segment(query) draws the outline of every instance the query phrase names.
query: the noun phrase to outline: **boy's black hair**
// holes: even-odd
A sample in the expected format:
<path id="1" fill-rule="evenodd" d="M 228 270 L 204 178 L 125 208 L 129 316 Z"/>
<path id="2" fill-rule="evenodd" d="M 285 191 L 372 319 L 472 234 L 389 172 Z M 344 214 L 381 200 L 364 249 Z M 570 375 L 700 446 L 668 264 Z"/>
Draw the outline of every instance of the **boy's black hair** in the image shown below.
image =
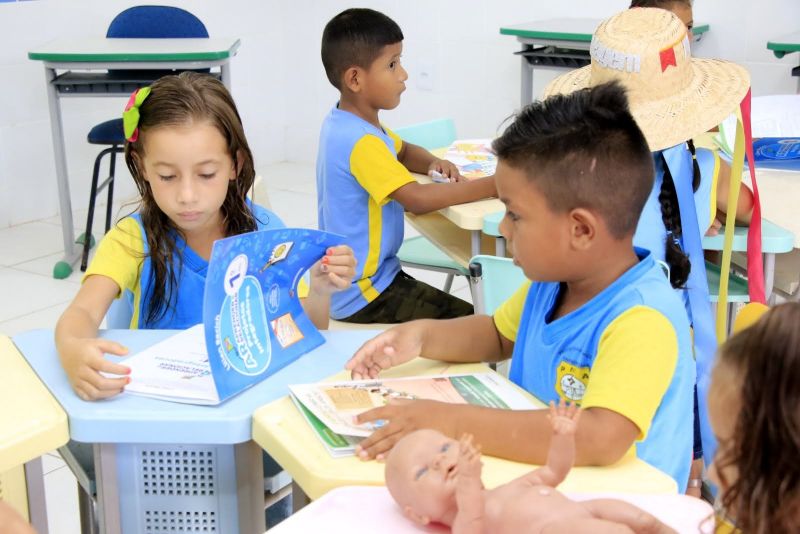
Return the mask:
<path id="1" fill-rule="evenodd" d="M 355 66 L 367 69 L 381 52 L 382 47 L 400 42 L 404 39 L 401 29 L 391 18 L 377 11 L 366 8 L 351 8 L 340 13 L 328 22 L 323 31 L 321 49 L 322 60 L 328 79 L 333 86 L 341 90 L 341 78 L 346 69 Z"/>
<path id="2" fill-rule="evenodd" d="M 564 95 L 555 95 L 544 101 L 528 105 L 516 116 L 514 121 L 493 144 L 497 157 L 510 166 L 524 171 L 543 193 L 552 210 L 562 212 L 581 207 L 593 210 L 601 216 L 613 237 L 620 239 L 634 233 L 642 210 L 654 183 L 654 164 L 646 139 L 630 113 L 624 88 L 616 81 Z"/>

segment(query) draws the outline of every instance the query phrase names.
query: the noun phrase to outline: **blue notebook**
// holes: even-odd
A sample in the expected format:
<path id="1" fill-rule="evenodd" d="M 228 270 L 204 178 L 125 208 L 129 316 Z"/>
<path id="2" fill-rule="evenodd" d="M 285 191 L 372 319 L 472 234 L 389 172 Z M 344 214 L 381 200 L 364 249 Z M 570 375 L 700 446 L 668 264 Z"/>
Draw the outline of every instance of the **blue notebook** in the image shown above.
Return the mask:
<path id="1" fill-rule="evenodd" d="M 298 287 L 304 272 L 325 254 L 326 248 L 344 243 L 344 237 L 326 232 L 308 229 L 286 228 L 253 232 L 219 240 L 214 243 L 206 277 L 203 306 L 203 323 L 178 333 L 121 362 L 131 367 L 131 383 L 124 389 L 129 393 L 194 404 L 217 404 L 270 376 L 307 352 L 322 344 L 324 339 L 304 312 L 298 296 Z"/>

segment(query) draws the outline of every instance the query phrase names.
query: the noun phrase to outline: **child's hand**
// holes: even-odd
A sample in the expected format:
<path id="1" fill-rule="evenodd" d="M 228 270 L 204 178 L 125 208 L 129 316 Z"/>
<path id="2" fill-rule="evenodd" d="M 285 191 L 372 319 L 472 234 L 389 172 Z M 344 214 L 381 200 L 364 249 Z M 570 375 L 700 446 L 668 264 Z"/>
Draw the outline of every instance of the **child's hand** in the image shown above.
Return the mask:
<path id="1" fill-rule="evenodd" d="M 580 410 L 576 403 L 566 403 L 562 398 L 557 406 L 552 400 L 550 403 L 550 412 L 548 415 L 553 431 L 554 435 L 569 435 L 575 433 L 580 415 Z"/>
<path id="2" fill-rule="evenodd" d="M 311 291 L 326 295 L 349 288 L 355 275 L 356 260 L 351 248 L 345 244 L 326 249 L 326 255 L 311 268 Z"/>
<path id="3" fill-rule="evenodd" d="M 432 173 L 436 173 L 444 179 L 454 182 L 464 181 L 465 179 L 461 175 L 457 167 L 451 162 L 447 160 L 437 159 L 430 164 L 428 172 L 429 175 L 435 175 Z"/>
<path id="4" fill-rule="evenodd" d="M 128 349 L 116 342 L 104 339 L 96 338 L 81 339 L 77 338 L 62 344 L 60 355 L 61 361 L 70 383 L 78 396 L 85 401 L 103 399 L 119 394 L 130 381 L 128 375 L 131 369 L 126 366 L 108 361 L 104 354 L 127 355 Z M 118 378 L 106 378 L 100 372 L 118 375 L 123 375 Z"/>
<path id="5" fill-rule="evenodd" d="M 456 475 L 460 481 L 462 477 L 480 479 L 482 467 L 480 447 L 473 444 L 473 436 L 470 434 L 464 434 L 459 441 L 459 454 Z"/>
<path id="6" fill-rule="evenodd" d="M 718 235 L 722 225 L 721 221 L 716 217 L 712 222 L 711 226 L 709 227 L 705 233 L 705 236 L 714 236 Z"/>

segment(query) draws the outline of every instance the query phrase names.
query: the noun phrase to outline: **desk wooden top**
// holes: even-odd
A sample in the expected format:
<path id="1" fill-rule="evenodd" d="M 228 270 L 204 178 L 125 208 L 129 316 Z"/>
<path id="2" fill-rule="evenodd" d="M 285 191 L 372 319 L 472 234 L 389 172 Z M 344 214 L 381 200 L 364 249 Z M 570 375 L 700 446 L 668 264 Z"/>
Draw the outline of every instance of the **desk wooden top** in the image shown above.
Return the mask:
<path id="1" fill-rule="evenodd" d="M 67 415 L 8 337 L 0 335 L 0 366 L 3 370 L 3 382 L 0 388 L 0 462 L 0 473 L 27 462 L 67 443 L 69 436 Z"/>
<path id="2" fill-rule="evenodd" d="M 353 456 L 341 458 L 331 457 L 290 399 L 285 397 L 259 408 L 253 415 L 253 439 L 283 466 L 311 499 L 317 499 L 334 488 L 351 485 L 384 485 L 383 464 L 375 461 L 362 461 Z M 560 488 L 564 491 L 652 493 L 676 493 L 676 483 L 667 475 L 639 459 L 629 456 L 616 464 L 605 467 L 574 467 Z M 489 368 L 482 364 L 464 364 L 454 365 L 420 358 L 382 373 L 388 377 L 434 374 L 486 372 Z M 488 488 L 496 487 L 532 470 L 533 466 L 486 456 L 484 460 L 483 479 Z M 349 375 L 341 371 L 330 380 L 347 380 Z"/>
<path id="3" fill-rule="evenodd" d="M 480 231 L 483 227 L 483 219 L 485 215 L 496 212 L 506 210 L 503 204 L 498 198 L 490 198 L 467 203 L 455 205 L 437 211 L 458 227 L 465 230 L 474 231 Z M 430 176 L 414 173 L 414 175 L 418 182 L 425 184 L 433 183 Z M 437 156 L 439 151 L 433 151 Z"/>
<path id="4" fill-rule="evenodd" d="M 767 42 L 767 48 L 772 51 L 776 58 L 781 58 L 788 53 L 796 52 L 800 52 L 800 31 L 794 33 L 782 36 Z"/>
<path id="5" fill-rule="evenodd" d="M 238 38 L 214 38 L 132 39 L 96 37 L 87 38 L 57 39 L 28 52 L 28 59 L 59 63 L 71 63 L 94 62 L 102 63 L 123 62 L 151 62 L 206 61 L 225 60 L 235 55 L 241 43 Z"/>

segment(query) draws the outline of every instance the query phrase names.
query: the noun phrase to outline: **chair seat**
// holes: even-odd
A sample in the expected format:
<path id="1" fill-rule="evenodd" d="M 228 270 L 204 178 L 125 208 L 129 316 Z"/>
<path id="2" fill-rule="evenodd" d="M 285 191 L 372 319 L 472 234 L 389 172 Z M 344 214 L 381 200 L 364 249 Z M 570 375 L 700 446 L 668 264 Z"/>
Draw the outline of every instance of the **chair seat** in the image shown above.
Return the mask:
<path id="1" fill-rule="evenodd" d="M 748 284 L 747 280 L 731 271 L 730 273 L 728 287 L 728 302 L 749 302 Z M 720 278 L 720 266 L 706 261 L 706 270 L 709 289 L 709 293 L 711 302 L 718 302 L 719 298 Z"/>
<path id="2" fill-rule="evenodd" d="M 423 236 L 418 236 L 411 238 L 405 239 L 399 250 L 397 255 L 401 262 L 405 264 L 410 264 L 423 265 L 430 268 L 448 269 L 463 275 L 468 275 L 468 269 L 460 265 Z"/>
<path id="3" fill-rule="evenodd" d="M 484 216 L 482 232 L 486 234 L 495 237 L 501 237 L 502 235 L 499 229 L 500 224 L 505 215 L 505 210 L 493 213 Z"/>
<path id="4" fill-rule="evenodd" d="M 117 145 L 124 144 L 125 140 L 123 122 L 121 118 L 106 121 L 98 124 L 93 127 L 88 134 L 87 139 L 90 144 Z"/>

